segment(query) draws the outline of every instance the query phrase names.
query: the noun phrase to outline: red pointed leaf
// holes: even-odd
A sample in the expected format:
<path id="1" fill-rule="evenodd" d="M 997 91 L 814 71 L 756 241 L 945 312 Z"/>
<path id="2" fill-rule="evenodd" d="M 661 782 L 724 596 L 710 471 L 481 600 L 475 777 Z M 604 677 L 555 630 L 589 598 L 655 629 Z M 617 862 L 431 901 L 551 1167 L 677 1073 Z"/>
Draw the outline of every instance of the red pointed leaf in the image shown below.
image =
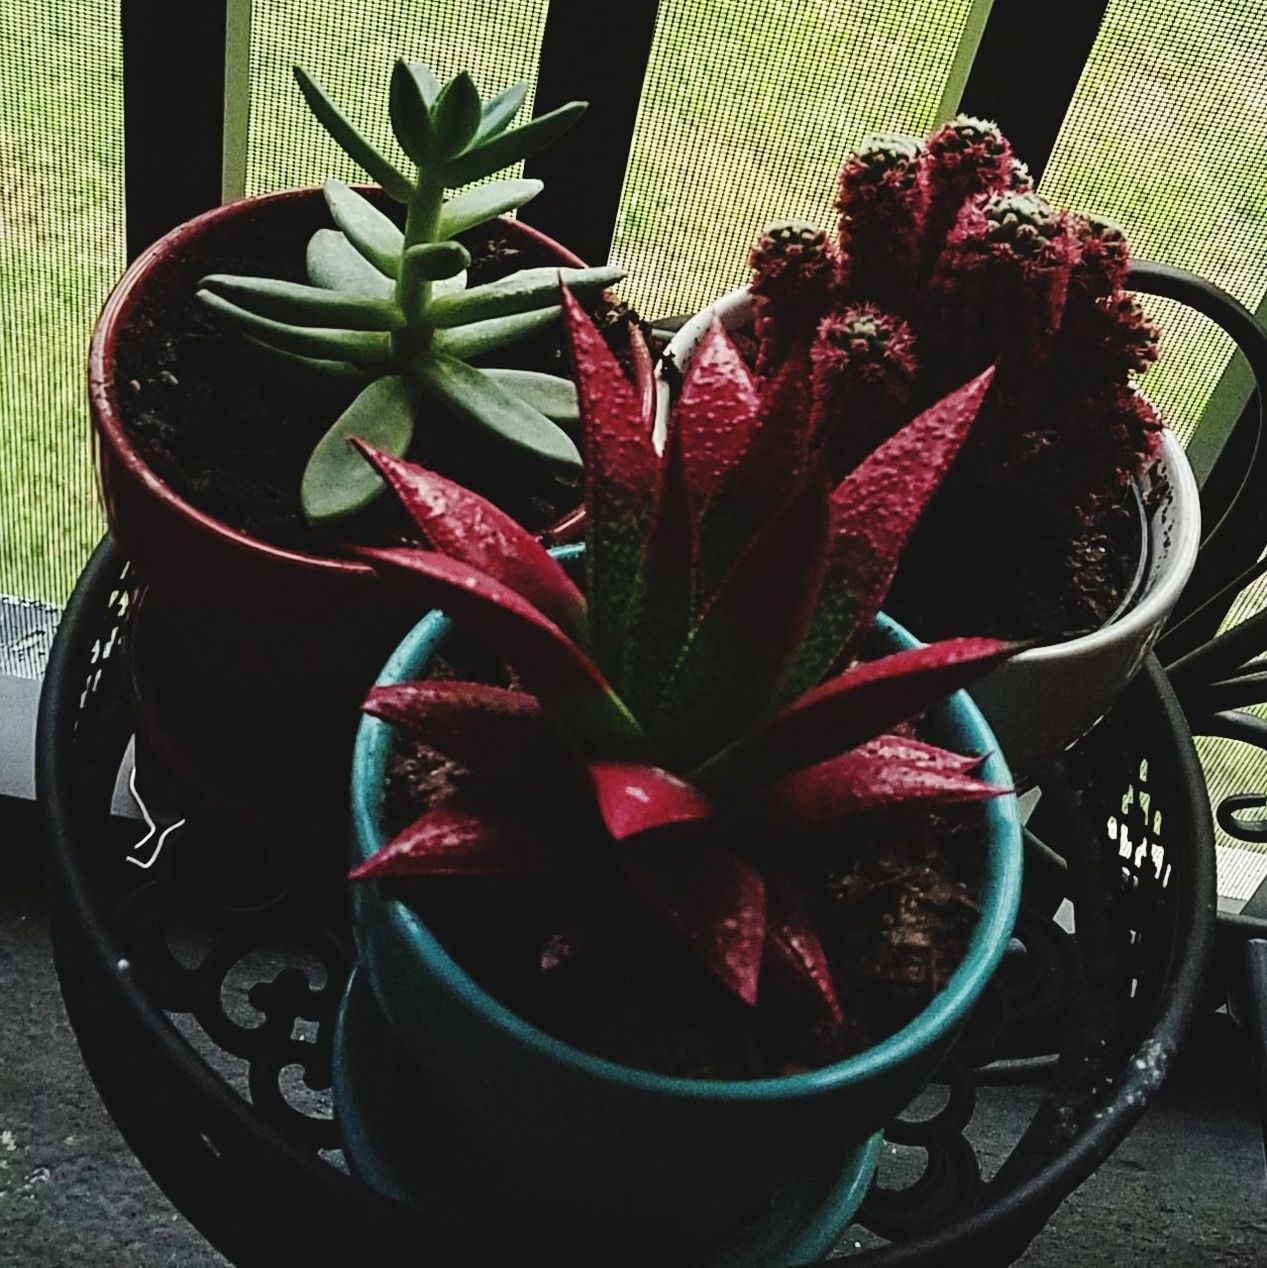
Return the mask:
<path id="1" fill-rule="evenodd" d="M 654 371 L 654 361 L 641 327 L 636 324 L 630 324 L 628 332 L 628 353 L 633 367 L 635 392 L 640 406 L 642 425 L 648 438 L 652 436 L 656 420 L 658 400 L 658 389 Z"/>
<path id="2" fill-rule="evenodd" d="M 640 399 L 594 325 L 567 289 L 562 287 L 564 318 L 570 344 L 584 434 L 586 526 L 586 589 L 594 650 L 599 664 L 609 669 L 618 664 L 628 605 L 641 560 L 641 551 L 655 492 L 657 461 Z"/>
<path id="3" fill-rule="evenodd" d="M 786 994 L 807 999 L 814 1011 L 823 1012 L 837 1025 L 844 1020 L 826 953 L 803 904 L 794 888 L 780 877 L 766 877 L 767 927 L 764 968 Z"/>
<path id="4" fill-rule="evenodd" d="M 686 646 L 666 680 L 664 693 L 650 725 L 652 738 L 673 767 L 689 769 L 745 733 L 770 704 L 792 654 L 800 644 L 815 607 L 825 568 L 826 501 L 824 472 L 818 468 L 803 478 L 779 512 L 768 522 L 737 561 L 702 614 Z"/>
<path id="5" fill-rule="evenodd" d="M 394 456 L 355 438 L 351 442 L 390 487 L 406 512 L 422 533 L 426 542 L 439 552 L 476 567 L 523 596 L 554 623 L 575 637 L 584 637 L 585 600 L 577 586 L 531 533 L 486 499 L 428 469 Z"/>
<path id="6" fill-rule="evenodd" d="M 440 608 L 485 643 L 493 653 L 515 668 L 526 687 L 540 698 L 557 720 L 586 746 L 608 754 L 641 758 L 647 749 L 639 727 L 596 666 L 574 642 L 519 594 L 473 567 L 434 552 L 359 547 L 356 554 L 420 598 L 422 602 Z"/>
<path id="7" fill-rule="evenodd" d="M 692 355 L 672 416 L 672 426 L 682 437 L 683 463 L 695 506 L 701 510 L 710 502 L 748 444 L 757 417 L 759 402 L 756 387 L 739 351 L 715 318 Z"/>
<path id="8" fill-rule="evenodd" d="M 680 778 L 661 768 L 631 763 L 593 762 L 589 767 L 596 803 L 604 823 L 614 840 L 622 841 L 637 834 L 676 824 L 698 822 L 712 817 L 716 811 L 708 798 Z"/>
<path id="9" fill-rule="evenodd" d="M 910 649 L 857 665 L 806 693 L 733 748 L 690 776 L 709 790 L 737 788 L 754 779 L 765 780 L 822 762 L 927 711 L 930 707 L 982 675 L 1018 650 L 1018 645 L 985 638 L 961 638 Z"/>
<path id="10" fill-rule="evenodd" d="M 779 371 L 761 387 L 757 418 L 751 428 L 742 453 L 734 461 L 700 521 L 702 601 L 706 600 L 761 526 L 778 510 L 810 463 L 811 371 L 808 348 L 803 341 L 795 344 Z"/>
<path id="11" fill-rule="evenodd" d="M 465 807 L 452 802 L 431 809 L 366 861 L 348 874 L 352 880 L 432 876 L 478 875 L 530 875 L 556 871 L 560 862 L 543 836 L 526 827 L 520 819 Z"/>
<path id="12" fill-rule="evenodd" d="M 901 554 L 915 526 L 969 434 L 993 377 L 992 367 L 929 408 L 887 440 L 838 485 L 831 495 L 831 556 L 822 601 L 789 686 L 789 696 L 813 686 L 822 676 L 852 653 L 864 637 L 890 588 Z"/>
<path id="13" fill-rule="evenodd" d="M 770 822 L 790 832 L 826 828 L 863 814 L 926 809 L 989 799 L 1009 791 L 986 784 L 972 775 L 931 762 L 924 754 L 912 757 L 906 747 L 909 741 L 886 735 L 832 759 L 785 777 L 759 795 L 760 806 Z"/>
<path id="14" fill-rule="evenodd" d="M 685 644 L 694 619 L 694 594 L 698 557 L 698 543 L 683 460 L 681 430 L 675 425 L 668 436 L 654 518 L 647 541 L 640 573 L 632 598 L 621 661 L 619 684 L 623 696 L 636 716 L 650 716 L 662 694 L 666 667 L 674 665 Z"/>
<path id="15" fill-rule="evenodd" d="M 621 863 L 632 885 L 659 911 L 710 971 L 745 1003 L 755 1006 L 766 931 L 765 885 L 760 875 L 739 857 L 714 845 L 700 844 L 684 849 L 623 850 Z"/>
<path id="16" fill-rule="evenodd" d="M 544 791 L 556 799 L 563 788 L 585 788 L 583 767 L 575 750 L 534 696 L 478 683 L 433 680 L 373 687 L 362 710 L 396 726 L 476 773 L 503 786 L 534 794 Z"/>

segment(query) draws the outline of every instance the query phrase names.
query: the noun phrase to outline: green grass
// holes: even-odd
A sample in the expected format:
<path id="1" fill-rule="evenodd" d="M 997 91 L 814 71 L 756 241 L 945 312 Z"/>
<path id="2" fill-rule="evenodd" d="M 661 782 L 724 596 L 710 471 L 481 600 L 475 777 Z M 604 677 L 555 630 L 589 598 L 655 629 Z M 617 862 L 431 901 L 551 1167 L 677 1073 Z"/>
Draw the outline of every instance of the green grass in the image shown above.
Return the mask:
<path id="1" fill-rule="evenodd" d="M 648 316 L 689 310 L 742 281 L 745 248 L 765 221 L 793 214 L 826 220 L 839 157 L 871 129 L 925 130 L 932 125 L 971 0 L 919 5 L 870 0 L 665 0 L 631 160 L 613 257 L 631 273 L 624 292 Z M 0 16 L 0 52 L 11 71 L 0 88 L 0 255 L 3 301 L 0 344 L 0 590 L 50 601 L 63 601 L 100 531 L 83 394 L 84 353 L 95 314 L 123 263 L 121 108 L 117 8 L 112 0 L 81 0 L 71 14 L 53 0 L 11 0 Z M 1055 201 L 1112 215 L 1124 225 L 1141 254 L 1195 267 L 1254 305 L 1267 287 L 1267 196 L 1254 137 L 1267 125 L 1267 96 L 1252 71 L 1267 60 L 1260 0 L 1216 0 L 1206 5 L 1140 6 L 1114 2 L 1043 188 Z M 532 73 L 543 22 L 543 0 L 466 0 L 446 30 L 441 6 L 422 7 L 410 0 L 255 0 L 250 72 L 253 102 L 244 178 L 249 193 L 355 173 L 304 110 L 290 79 L 291 61 L 307 64 L 389 146 L 383 89 L 392 60 L 401 52 L 421 56 L 446 75 L 470 66 L 486 93 Z M 1146 383 L 1182 435 L 1189 433 L 1228 353 L 1198 319 L 1177 319 L 1159 306 L 1168 323 L 1164 360 Z"/>

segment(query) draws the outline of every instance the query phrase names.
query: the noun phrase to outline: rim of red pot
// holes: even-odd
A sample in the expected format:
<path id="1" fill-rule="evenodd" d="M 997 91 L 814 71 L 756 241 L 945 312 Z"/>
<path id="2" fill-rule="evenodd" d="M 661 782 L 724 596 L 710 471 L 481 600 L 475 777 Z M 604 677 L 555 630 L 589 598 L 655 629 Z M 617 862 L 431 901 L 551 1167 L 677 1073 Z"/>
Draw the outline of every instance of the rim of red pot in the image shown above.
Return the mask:
<path id="1" fill-rule="evenodd" d="M 158 500 L 198 526 L 203 532 L 237 548 L 254 551 L 277 562 L 320 571 L 370 578 L 374 575 L 368 565 L 355 561 L 301 552 L 274 545 L 235 528 L 201 510 L 175 492 L 145 461 L 122 424 L 115 378 L 118 343 L 132 313 L 145 291 L 155 269 L 210 228 L 268 207 L 323 197 L 320 186 L 308 186 L 240 199 L 215 207 L 177 226 L 144 250 L 116 283 L 101 310 L 91 339 L 88 362 L 88 387 L 96 444 L 107 444 L 114 458 Z M 562 267 L 584 267 L 584 261 L 550 237 L 522 221 L 499 217 L 504 225 L 531 244 L 559 252 Z M 355 186 L 362 193 L 379 187 Z M 552 523 L 546 531 L 551 533 L 558 526 Z M 559 523 L 576 513 L 571 510 Z"/>

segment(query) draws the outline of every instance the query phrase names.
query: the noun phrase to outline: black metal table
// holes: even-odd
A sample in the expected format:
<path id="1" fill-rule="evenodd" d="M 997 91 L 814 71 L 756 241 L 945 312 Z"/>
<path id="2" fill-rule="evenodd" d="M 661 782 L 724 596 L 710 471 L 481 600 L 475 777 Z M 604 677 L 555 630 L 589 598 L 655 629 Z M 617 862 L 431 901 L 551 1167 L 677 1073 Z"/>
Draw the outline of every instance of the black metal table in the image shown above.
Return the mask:
<path id="1" fill-rule="evenodd" d="M 129 589 L 124 560 L 104 541 L 69 604 L 50 661 L 40 716 L 37 784 L 48 841 L 56 967 L 85 1062 L 124 1137 L 165 1192 L 211 1243 L 237 1265 L 459 1263 L 463 1248 L 444 1244 L 411 1212 L 345 1174 L 329 1095 L 331 1023 L 352 960 L 340 840 L 250 840 L 192 822 L 136 850 L 143 826 L 110 817 L 112 794 L 132 729 L 123 669 Z M 845 1244 L 860 1247 L 848 1262 L 871 1265 L 942 1263 L 952 1253 L 978 1263 L 1011 1262 L 1061 1202 L 1124 1138 L 1160 1084 L 1201 999 L 1214 936 L 1214 852 L 1204 787 L 1182 712 L 1156 662 L 1149 663 L 1113 713 L 1071 755 L 1042 774 L 1043 795 L 1027 836 L 1026 898 L 1009 955 L 931 1091 L 886 1132 L 902 1188 L 883 1170 Z M 1040 1082 L 1037 1110 L 994 1174 L 986 1176 L 971 1142 L 1004 1083 Z"/>

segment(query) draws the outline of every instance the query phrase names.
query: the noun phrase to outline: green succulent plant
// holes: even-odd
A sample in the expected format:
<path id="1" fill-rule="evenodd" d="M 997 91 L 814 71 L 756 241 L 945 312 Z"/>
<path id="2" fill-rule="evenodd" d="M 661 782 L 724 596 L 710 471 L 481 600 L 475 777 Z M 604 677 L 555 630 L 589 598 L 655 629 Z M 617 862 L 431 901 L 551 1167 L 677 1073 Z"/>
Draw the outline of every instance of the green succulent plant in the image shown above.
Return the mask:
<path id="1" fill-rule="evenodd" d="M 213 274 L 202 279 L 196 296 L 221 320 L 261 349 L 304 371 L 364 384 L 354 400 L 317 442 L 302 477 L 303 511 L 313 524 L 335 521 L 363 509 L 384 489 L 382 481 L 346 442 L 354 434 L 395 455 L 404 456 L 420 423 L 438 404 L 488 437 L 553 470 L 580 471 L 581 455 L 565 429 L 579 420 L 575 388 L 567 379 L 528 370 L 475 368 L 470 360 L 496 351 L 558 320 L 560 280 L 580 293 L 598 291 L 620 280 L 624 272 L 613 268 L 529 268 L 485 285 L 467 286 L 468 253 L 455 236 L 522 206 L 542 190 L 541 181 L 514 178 L 479 185 L 447 198 L 445 192 L 481 180 L 547 146 L 581 116 L 587 103 L 572 102 L 513 129 L 509 126 L 524 101 L 526 84 L 517 84 L 484 101 L 466 71 L 443 85 L 424 64 L 401 59 L 392 72 L 388 105 L 392 130 L 415 170 L 408 175 L 361 134 L 311 76 L 295 66 L 295 78 L 312 112 L 343 150 L 406 211 L 404 229 L 344 182 L 328 180 L 323 191 L 336 228 L 319 229 L 307 245 L 308 285 L 266 278 Z"/>

